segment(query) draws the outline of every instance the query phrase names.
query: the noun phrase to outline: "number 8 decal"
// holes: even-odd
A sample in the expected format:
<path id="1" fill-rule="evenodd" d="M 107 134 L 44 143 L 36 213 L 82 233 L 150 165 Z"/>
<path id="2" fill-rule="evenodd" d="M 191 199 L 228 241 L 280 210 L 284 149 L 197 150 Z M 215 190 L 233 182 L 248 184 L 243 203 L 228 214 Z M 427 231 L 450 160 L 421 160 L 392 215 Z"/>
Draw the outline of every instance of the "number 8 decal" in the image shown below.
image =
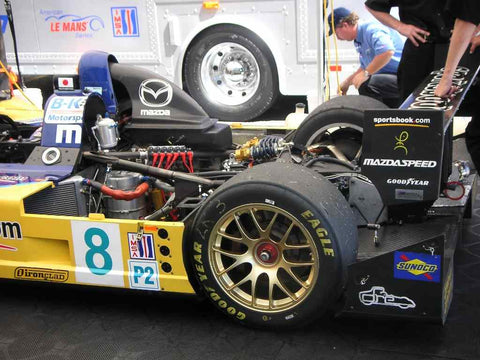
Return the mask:
<path id="1" fill-rule="evenodd" d="M 112 270 L 112 259 L 108 252 L 106 251 L 109 245 L 109 239 L 107 234 L 102 229 L 96 228 L 89 228 L 85 233 L 85 241 L 86 245 L 91 249 L 86 252 L 85 259 L 86 263 L 88 267 L 93 274 L 100 275 L 104 275 Z M 94 254 L 99 254 L 103 258 L 104 262 L 103 267 L 97 267 L 94 261 Z M 94 245 L 93 240 L 94 236 L 100 237 L 101 241 L 100 245 Z"/>
<path id="2" fill-rule="evenodd" d="M 71 221 L 73 246 L 75 258 L 75 272 L 76 282 L 82 283 L 125 287 L 124 274 L 125 276 L 122 252 L 121 239 L 119 225 L 117 224 L 88 221 Z"/>

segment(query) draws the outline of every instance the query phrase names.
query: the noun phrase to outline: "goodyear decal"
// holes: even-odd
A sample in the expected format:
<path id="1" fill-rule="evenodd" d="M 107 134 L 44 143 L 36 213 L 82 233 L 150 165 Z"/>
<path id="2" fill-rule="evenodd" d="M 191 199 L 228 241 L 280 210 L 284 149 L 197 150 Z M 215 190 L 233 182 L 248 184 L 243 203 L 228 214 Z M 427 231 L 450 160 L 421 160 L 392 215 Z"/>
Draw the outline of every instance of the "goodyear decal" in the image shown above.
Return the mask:
<path id="1" fill-rule="evenodd" d="M 413 280 L 431 282 L 440 282 L 441 266 L 441 255 L 436 255 L 424 254 L 420 253 L 404 252 L 397 251 L 394 255 L 394 278 L 401 279 Z"/>

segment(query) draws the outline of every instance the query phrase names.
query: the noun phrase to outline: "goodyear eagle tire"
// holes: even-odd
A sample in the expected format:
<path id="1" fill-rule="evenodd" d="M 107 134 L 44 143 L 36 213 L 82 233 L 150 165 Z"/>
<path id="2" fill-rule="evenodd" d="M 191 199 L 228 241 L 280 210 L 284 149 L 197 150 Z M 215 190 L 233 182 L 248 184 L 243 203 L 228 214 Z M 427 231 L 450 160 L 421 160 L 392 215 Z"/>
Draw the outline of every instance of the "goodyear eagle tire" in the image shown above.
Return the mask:
<path id="1" fill-rule="evenodd" d="M 260 165 L 246 171 L 224 184 L 204 203 L 196 217 L 193 229 L 190 258 L 194 274 L 202 290 L 218 309 L 233 319 L 250 326 L 265 328 L 283 328 L 302 325 L 320 316 L 329 305 L 339 297 L 346 281 L 346 266 L 355 260 L 358 243 L 354 216 L 349 206 L 338 190 L 324 178 L 307 168 L 297 165 L 276 162 Z"/>
<path id="2" fill-rule="evenodd" d="M 311 145 L 325 140 L 326 133 L 329 138 L 328 141 L 334 144 L 345 156 L 348 160 L 352 160 L 360 147 L 363 130 L 363 118 L 365 110 L 376 109 L 389 109 L 389 107 L 377 100 L 372 98 L 360 95 L 350 95 L 337 97 L 320 105 L 312 112 L 308 115 L 298 128 L 292 141 L 298 146 L 302 147 Z"/>
<path id="3" fill-rule="evenodd" d="M 243 27 L 228 25 L 220 25 L 206 30 L 199 35 L 188 49 L 184 59 L 183 72 L 184 86 L 187 91 L 203 108 L 212 117 L 227 121 L 247 121 L 259 116 L 269 109 L 276 99 L 278 92 L 278 83 L 276 71 L 272 55 L 264 42 L 256 35 Z"/>

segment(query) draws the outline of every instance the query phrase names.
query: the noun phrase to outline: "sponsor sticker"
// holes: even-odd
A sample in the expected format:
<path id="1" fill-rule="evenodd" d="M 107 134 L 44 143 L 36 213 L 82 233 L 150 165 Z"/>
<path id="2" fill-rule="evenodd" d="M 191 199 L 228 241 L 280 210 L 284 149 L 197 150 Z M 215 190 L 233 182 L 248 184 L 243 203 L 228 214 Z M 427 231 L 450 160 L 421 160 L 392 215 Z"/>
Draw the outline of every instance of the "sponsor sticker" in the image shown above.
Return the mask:
<path id="1" fill-rule="evenodd" d="M 17 279 L 30 280 L 53 282 L 66 282 L 69 276 L 69 272 L 65 270 L 56 270 L 39 268 L 19 267 L 15 269 L 14 277 Z"/>
<path id="2" fill-rule="evenodd" d="M 156 108 L 161 107 L 168 105 L 171 101 L 173 94 L 173 90 L 171 85 L 166 81 L 158 79 L 146 79 L 140 84 L 139 89 L 139 98 L 143 105 Z"/>
<path id="3" fill-rule="evenodd" d="M 40 14 L 44 17 L 44 21 L 48 26 L 48 31 L 51 33 L 69 33 L 74 34 L 75 38 L 92 38 L 93 34 L 105 28 L 103 19 L 96 15 L 82 15 L 67 13 L 69 14 L 64 14 L 63 10 L 45 10 L 41 9 Z"/>
<path id="4" fill-rule="evenodd" d="M 374 117 L 373 119 L 375 127 L 385 127 L 394 126 L 409 127 L 413 127 L 428 128 L 431 123 L 431 118 L 415 118 L 411 116 L 406 117 L 392 116 L 387 117 Z"/>
<path id="5" fill-rule="evenodd" d="M 429 180 L 422 180 L 414 178 L 402 179 L 394 178 L 390 178 L 386 180 L 387 184 L 399 185 L 414 186 L 428 186 L 429 184 Z"/>
<path id="6" fill-rule="evenodd" d="M 394 278 L 430 282 L 440 282 L 441 268 L 441 255 L 434 255 L 418 253 L 396 251 L 394 254 Z"/>
<path id="7" fill-rule="evenodd" d="M 128 260 L 129 270 L 129 281 L 131 289 L 151 290 L 155 290 L 159 291 L 160 289 L 158 265 L 156 261 L 150 261 Z"/>
<path id="8" fill-rule="evenodd" d="M 151 260 L 155 259 L 154 243 L 153 234 L 143 234 L 141 238 L 142 239 L 138 239 L 136 233 L 128 233 L 128 242 L 129 246 L 130 258 L 135 259 L 142 259 Z"/>
<path id="9" fill-rule="evenodd" d="M 59 124 L 63 124 L 82 123 L 84 106 L 86 102 L 87 96 L 56 96 L 49 101 L 48 106 L 45 112 L 45 123 Z"/>
<path id="10" fill-rule="evenodd" d="M 399 308 L 403 310 L 414 308 L 416 307 L 415 302 L 409 298 L 405 296 L 398 296 L 391 294 L 387 293 L 384 287 L 380 286 L 373 286 L 370 290 L 359 292 L 359 299 L 362 304 L 366 306 L 375 306 L 373 305 L 395 307 Z"/>
<path id="11" fill-rule="evenodd" d="M 424 191 L 422 190 L 410 189 L 395 189 L 395 199 L 399 200 L 418 201 L 422 201 L 424 198 Z"/>
<path id="12" fill-rule="evenodd" d="M 404 151 L 406 156 L 407 154 L 408 156 L 408 149 L 405 144 L 409 137 L 409 133 L 407 131 L 403 131 L 397 136 L 395 136 L 395 142 L 394 151 L 397 150 Z"/>
<path id="13" fill-rule="evenodd" d="M 437 162 L 433 160 L 409 160 L 401 159 L 403 160 L 397 159 L 379 159 L 365 158 L 362 165 L 373 166 L 398 167 L 403 167 L 426 168 L 434 168 L 437 166 Z"/>
<path id="14" fill-rule="evenodd" d="M 74 85 L 73 78 L 71 77 L 58 77 L 58 89 L 61 90 L 74 90 Z"/>
<path id="15" fill-rule="evenodd" d="M 0 237 L 5 239 L 12 240 L 21 240 L 22 238 L 22 233 L 21 226 L 18 222 L 4 221 L 0 221 Z"/>
<path id="16" fill-rule="evenodd" d="M 114 37 L 139 37 L 139 25 L 137 15 L 137 7 L 112 7 L 111 11 L 113 34 Z"/>

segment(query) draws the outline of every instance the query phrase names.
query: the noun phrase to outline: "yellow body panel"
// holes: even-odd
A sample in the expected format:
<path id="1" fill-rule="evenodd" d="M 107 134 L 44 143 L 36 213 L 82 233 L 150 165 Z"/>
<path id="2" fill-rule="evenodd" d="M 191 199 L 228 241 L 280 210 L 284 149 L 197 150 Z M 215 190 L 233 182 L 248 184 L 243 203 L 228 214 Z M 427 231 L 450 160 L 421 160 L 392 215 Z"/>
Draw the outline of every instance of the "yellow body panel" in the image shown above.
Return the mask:
<path id="1" fill-rule="evenodd" d="M 24 214 L 23 199 L 47 187 L 53 186 L 51 182 L 41 182 L 0 188 L 0 277 L 5 278 L 60 282 L 98 286 L 107 286 L 186 293 L 195 293 L 189 282 L 184 264 L 182 248 L 184 226 L 183 222 L 169 222 L 115 219 L 105 219 L 103 214 L 91 214 L 89 218 L 32 214 Z M 149 258 L 139 258 L 142 254 Z"/>
<path id="2" fill-rule="evenodd" d="M 8 100 L 4 100 L 0 101 L 0 114 L 9 116 L 12 120 L 28 124 L 31 123 L 38 123 L 42 121 L 43 117 L 43 110 L 38 108 L 32 104 L 24 100 L 17 97 L 13 97 Z"/>

